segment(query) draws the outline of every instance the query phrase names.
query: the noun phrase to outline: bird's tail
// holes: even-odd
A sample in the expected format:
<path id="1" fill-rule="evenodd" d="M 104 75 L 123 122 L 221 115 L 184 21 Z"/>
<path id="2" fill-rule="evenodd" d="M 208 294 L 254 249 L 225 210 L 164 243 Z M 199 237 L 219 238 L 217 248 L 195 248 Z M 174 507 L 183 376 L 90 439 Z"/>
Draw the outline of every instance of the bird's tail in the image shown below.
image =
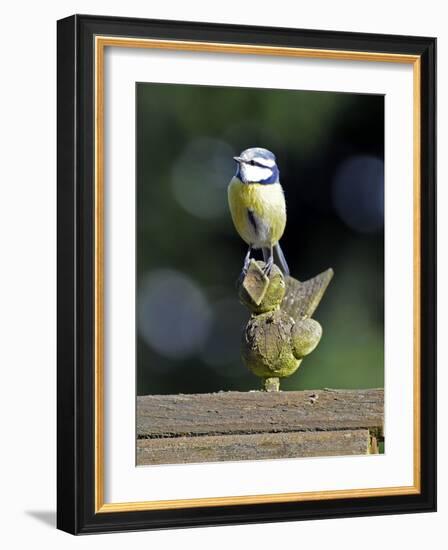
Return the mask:
<path id="1" fill-rule="evenodd" d="M 280 246 L 278 242 L 277 244 L 274 245 L 274 256 L 278 262 L 280 268 L 285 276 L 289 276 L 290 274 L 289 268 L 284 255 Z"/>

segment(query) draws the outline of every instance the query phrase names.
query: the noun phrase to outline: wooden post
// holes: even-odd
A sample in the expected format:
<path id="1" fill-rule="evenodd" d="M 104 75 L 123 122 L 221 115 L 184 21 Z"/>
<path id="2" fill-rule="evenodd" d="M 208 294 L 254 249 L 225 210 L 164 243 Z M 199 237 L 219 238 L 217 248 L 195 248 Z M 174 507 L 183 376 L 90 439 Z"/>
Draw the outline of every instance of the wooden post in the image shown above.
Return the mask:
<path id="1" fill-rule="evenodd" d="M 304 357 L 313 351 L 318 344 L 322 335 L 322 328 L 319 323 L 311 318 L 321 299 L 333 275 L 331 269 L 304 283 L 289 276 L 285 278 L 279 268 L 274 265 L 268 278 L 263 271 L 264 263 L 251 260 L 246 274 L 238 282 L 238 294 L 241 302 L 248 308 L 252 315 L 244 331 L 242 342 L 242 358 L 248 368 L 263 380 L 263 390 L 271 392 L 280 390 L 280 378 L 290 376 L 298 369 Z"/>
<path id="2" fill-rule="evenodd" d="M 263 379 L 263 387 L 266 392 L 279 391 L 280 385 L 280 379 L 277 377 L 268 377 Z"/>

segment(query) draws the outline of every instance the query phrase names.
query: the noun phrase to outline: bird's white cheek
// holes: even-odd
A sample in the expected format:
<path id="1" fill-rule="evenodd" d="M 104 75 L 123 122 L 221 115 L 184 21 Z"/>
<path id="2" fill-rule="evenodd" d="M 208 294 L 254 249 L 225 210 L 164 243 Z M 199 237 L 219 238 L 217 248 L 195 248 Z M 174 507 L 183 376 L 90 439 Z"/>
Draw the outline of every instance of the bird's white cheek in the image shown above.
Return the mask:
<path id="1" fill-rule="evenodd" d="M 261 167 L 259 166 L 245 165 L 243 169 L 246 181 L 252 182 L 256 182 L 264 180 L 269 178 L 272 174 L 272 170 L 268 168 Z"/>

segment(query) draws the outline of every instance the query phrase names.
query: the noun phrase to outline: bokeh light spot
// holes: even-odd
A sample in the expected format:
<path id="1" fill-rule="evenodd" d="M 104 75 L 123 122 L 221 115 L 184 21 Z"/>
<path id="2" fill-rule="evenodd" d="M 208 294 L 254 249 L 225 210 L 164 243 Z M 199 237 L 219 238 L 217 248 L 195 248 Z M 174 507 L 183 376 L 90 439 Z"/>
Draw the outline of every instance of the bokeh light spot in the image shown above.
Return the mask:
<path id="1" fill-rule="evenodd" d="M 333 184 L 333 203 L 336 211 L 345 224 L 354 230 L 365 233 L 373 233 L 378 231 L 383 227 L 384 221 L 384 165 L 382 160 L 371 156 L 355 156 L 345 161 L 338 169 Z"/>
<path id="2" fill-rule="evenodd" d="M 171 359 L 184 359 L 193 355 L 200 349 L 208 334 L 211 320 L 211 310 L 205 297 L 198 286 L 189 278 L 183 274 L 173 270 L 164 269 L 150 272 L 144 279 L 139 291 L 138 302 L 138 327 L 142 337 L 148 346 L 161 355 Z"/>
<path id="3" fill-rule="evenodd" d="M 236 153 L 230 145 L 223 141 L 205 137 L 201 137 L 189 143 L 182 154 L 174 163 L 172 171 L 172 190 L 175 198 L 180 206 L 190 214 L 203 219 L 212 219 L 227 214 L 227 207 L 226 188 L 235 170 L 233 157 Z"/>

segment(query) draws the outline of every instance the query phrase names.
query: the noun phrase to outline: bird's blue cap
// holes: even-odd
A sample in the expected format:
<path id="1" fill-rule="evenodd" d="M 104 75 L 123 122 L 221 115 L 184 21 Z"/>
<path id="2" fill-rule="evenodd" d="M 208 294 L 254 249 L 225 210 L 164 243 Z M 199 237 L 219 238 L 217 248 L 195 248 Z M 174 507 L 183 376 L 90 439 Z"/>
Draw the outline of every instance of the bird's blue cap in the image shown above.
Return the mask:
<path id="1" fill-rule="evenodd" d="M 264 148 L 256 147 L 252 147 L 246 149 L 241 153 L 239 157 L 234 157 L 235 160 L 239 162 L 246 162 L 251 160 L 257 157 L 275 161 L 276 159 L 275 155 L 270 151 Z"/>

